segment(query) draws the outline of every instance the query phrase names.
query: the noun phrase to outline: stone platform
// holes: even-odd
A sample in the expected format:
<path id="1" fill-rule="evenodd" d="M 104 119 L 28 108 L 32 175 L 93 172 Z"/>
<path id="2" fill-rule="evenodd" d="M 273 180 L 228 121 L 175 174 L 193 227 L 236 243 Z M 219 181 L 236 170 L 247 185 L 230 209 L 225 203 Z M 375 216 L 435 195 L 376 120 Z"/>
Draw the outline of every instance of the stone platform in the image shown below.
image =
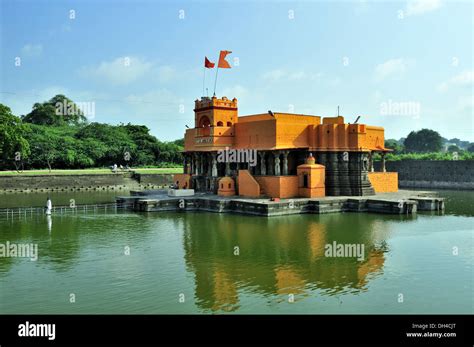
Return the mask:
<path id="1" fill-rule="evenodd" d="M 154 190 L 150 191 L 131 192 L 131 196 L 116 197 L 117 205 L 138 212 L 183 211 L 206 211 L 222 213 L 228 212 L 264 216 L 273 216 L 308 213 L 320 214 L 325 213 L 348 212 L 371 212 L 391 214 L 415 214 L 419 211 L 432 211 L 443 212 L 445 207 L 443 198 L 437 197 L 437 192 L 401 190 L 395 193 L 382 193 L 367 197 L 341 196 L 337 197 L 280 199 L 280 201 L 272 201 L 267 198 L 246 198 L 237 196 L 225 197 L 203 193 L 188 197 L 169 197 L 166 190 Z"/>

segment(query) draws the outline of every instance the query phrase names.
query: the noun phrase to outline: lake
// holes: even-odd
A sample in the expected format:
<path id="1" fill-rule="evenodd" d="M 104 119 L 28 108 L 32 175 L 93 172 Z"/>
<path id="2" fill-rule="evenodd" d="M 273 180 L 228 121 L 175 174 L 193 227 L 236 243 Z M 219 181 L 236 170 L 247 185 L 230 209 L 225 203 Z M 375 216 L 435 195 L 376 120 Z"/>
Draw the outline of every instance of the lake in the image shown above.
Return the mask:
<path id="1" fill-rule="evenodd" d="M 473 313 L 473 292 L 474 234 L 473 229 L 474 193 L 461 191 L 439 191 L 446 200 L 446 214 L 420 213 L 415 216 L 386 215 L 367 213 L 349 213 L 318 215 L 297 215 L 266 218 L 242 215 L 198 212 L 194 213 L 135 213 L 111 210 L 56 214 L 50 217 L 41 214 L 6 216 L 0 214 L 0 244 L 38 244 L 38 259 L 0 256 L 0 313 L 157 313 L 312 313 Z M 54 205 L 68 205 L 71 198 L 77 204 L 113 202 L 117 192 L 51 193 Z M 45 194 L 0 195 L 0 208 L 23 206 L 44 206 Z M 326 245 L 363 245 L 363 258 L 327 256 Z"/>

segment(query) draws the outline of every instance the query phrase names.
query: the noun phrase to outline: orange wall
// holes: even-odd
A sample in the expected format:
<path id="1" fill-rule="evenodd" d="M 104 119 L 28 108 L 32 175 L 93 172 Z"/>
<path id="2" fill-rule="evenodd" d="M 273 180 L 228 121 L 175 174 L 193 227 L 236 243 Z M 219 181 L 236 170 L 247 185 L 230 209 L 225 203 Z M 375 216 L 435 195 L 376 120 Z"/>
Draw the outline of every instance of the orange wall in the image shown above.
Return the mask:
<path id="1" fill-rule="evenodd" d="M 239 170 L 238 179 L 238 195 L 248 197 L 260 197 L 260 185 L 249 172 L 248 170 Z"/>
<path id="2" fill-rule="evenodd" d="M 316 150 L 324 151 L 329 150 L 345 150 L 349 151 L 368 150 L 372 150 L 384 148 L 384 130 L 382 127 L 370 126 L 363 124 L 344 124 L 328 123 L 316 126 L 316 136 L 312 137 L 311 146 Z"/>
<path id="3" fill-rule="evenodd" d="M 312 129 L 312 125 L 319 124 L 320 120 L 320 117 L 294 116 L 285 115 L 285 117 L 279 117 L 276 123 L 276 148 L 283 148 L 309 147 L 309 130 Z"/>
<path id="4" fill-rule="evenodd" d="M 398 172 L 369 172 L 368 177 L 376 193 L 394 192 L 398 192 Z"/>
<path id="5" fill-rule="evenodd" d="M 261 150 L 301 148 L 308 148 L 312 151 L 364 151 L 380 149 L 384 148 L 384 128 L 362 124 L 345 124 L 343 116 L 322 118 L 317 116 L 283 113 L 274 113 L 273 116 L 267 113 L 248 116 L 238 117 L 237 99 L 230 100 L 224 97 L 220 100 L 214 97 L 208 100 L 201 101 L 197 100 L 195 104 L 195 129 L 186 129 L 185 142 L 185 151 L 209 151 L 223 149 L 227 146 L 231 148 L 251 148 Z M 212 127 L 204 128 L 199 128 L 199 119 L 204 116 L 208 117 Z M 223 126 L 216 127 L 219 121 L 223 121 Z M 232 122 L 232 126 L 227 126 L 227 121 Z"/>
<path id="6" fill-rule="evenodd" d="M 255 178 L 262 188 L 265 195 L 276 198 L 287 198 L 298 197 L 298 176 L 255 176 Z"/>
<path id="7" fill-rule="evenodd" d="M 261 149 L 274 148 L 276 144 L 276 121 L 272 118 L 267 120 L 260 120 L 253 122 L 240 122 L 235 125 L 235 148 L 246 148 Z"/>
<path id="8" fill-rule="evenodd" d="M 178 189 L 184 189 L 186 185 L 187 190 L 191 188 L 191 182 L 190 177 L 191 179 L 191 175 L 187 174 L 175 174 L 173 177 L 173 182 L 175 185 L 178 181 Z"/>

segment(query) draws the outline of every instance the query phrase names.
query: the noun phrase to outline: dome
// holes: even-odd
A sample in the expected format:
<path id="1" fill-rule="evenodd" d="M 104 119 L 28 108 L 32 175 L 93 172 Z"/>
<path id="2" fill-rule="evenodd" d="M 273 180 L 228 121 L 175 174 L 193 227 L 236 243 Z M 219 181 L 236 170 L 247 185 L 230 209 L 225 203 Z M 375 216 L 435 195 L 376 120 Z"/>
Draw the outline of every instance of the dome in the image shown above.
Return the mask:
<path id="1" fill-rule="evenodd" d="M 227 177 L 224 177 L 219 180 L 219 184 L 227 184 L 229 183 L 234 184 L 234 180 L 230 177 L 226 176 Z"/>
<path id="2" fill-rule="evenodd" d="M 309 156 L 306 160 L 306 164 L 311 165 L 315 164 L 315 159 L 312 155 L 312 154 L 311 152 Z"/>

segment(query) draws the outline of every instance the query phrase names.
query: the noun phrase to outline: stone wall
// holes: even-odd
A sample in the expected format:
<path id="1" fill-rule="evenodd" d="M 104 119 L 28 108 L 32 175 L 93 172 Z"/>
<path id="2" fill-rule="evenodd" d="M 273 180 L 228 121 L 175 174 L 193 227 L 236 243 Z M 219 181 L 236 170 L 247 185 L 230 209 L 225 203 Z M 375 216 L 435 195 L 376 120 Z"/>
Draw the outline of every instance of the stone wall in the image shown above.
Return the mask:
<path id="1" fill-rule="evenodd" d="M 145 185 L 150 185 L 148 184 L 159 186 L 163 186 L 173 184 L 173 175 L 171 174 L 151 174 L 135 173 L 134 176 L 140 184 Z"/>
<path id="2" fill-rule="evenodd" d="M 153 175 L 149 174 L 144 175 L 128 173 L 118 173 L 114 174 L 56 175 L 43 174 L 45 175 L 22 175 L 0 176 L 0 193 L 42 192 L 51 191 L 72 191 L 103 190 L 118 190 L 141 189 L 155 189 L 167 185 L 172 182 L 172 175 L 162 174 Z"/>
<path id="3" fill-rule="evenodd" d="M 474 161 L 470 160 L 455 161 L 451 160 L 441 161 L 415 160 L 404 160 L 400 161 L 386 162 L 386 170 L 389 172 L 398 172 L 399 188 L 419 188 L 442 189 L 474 189 Z M 375 171 L 380 171 L 381 166 L 381 162 L 374 162 Z"/>

